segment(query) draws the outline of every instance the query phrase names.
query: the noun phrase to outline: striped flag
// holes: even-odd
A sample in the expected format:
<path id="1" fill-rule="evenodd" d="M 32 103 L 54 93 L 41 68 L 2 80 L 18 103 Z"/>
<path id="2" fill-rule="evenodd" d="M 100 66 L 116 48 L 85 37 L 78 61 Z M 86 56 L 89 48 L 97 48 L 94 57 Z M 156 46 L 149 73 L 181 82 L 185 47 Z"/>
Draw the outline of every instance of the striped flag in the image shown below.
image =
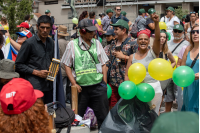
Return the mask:
<path id="1" fill-rule="evenodd" d="M 5 41 L 5 43 L 2 48 L 3 54 L 4 52 L 4 57 L 5 59 L 9 59 L 15 61 L 16 59 L 16 57 L 18 53 L 17 49 L 16 51 L 15 48 L 11 45 L 9 37 L 5 36 L 4 35 Z"/>

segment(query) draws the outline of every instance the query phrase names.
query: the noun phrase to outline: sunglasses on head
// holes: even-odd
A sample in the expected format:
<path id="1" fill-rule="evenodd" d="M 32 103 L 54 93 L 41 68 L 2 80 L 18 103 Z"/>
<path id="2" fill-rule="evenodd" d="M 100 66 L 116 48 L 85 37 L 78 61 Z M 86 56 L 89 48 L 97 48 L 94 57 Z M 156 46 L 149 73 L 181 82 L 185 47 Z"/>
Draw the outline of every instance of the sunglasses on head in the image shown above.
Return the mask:
<path id="1" fill-rule="evenodd" d="M 196 12 L 190 12 L 190 14 L 196 14 Z"/>
<path id="2" fill-rule="evenodd" d="M 194 34 L 196 33 L 199 34 L 199 30 L 192 30 L 191 33 Z"/>
<path id="3" fill-rule="evenodd" d="M 176 32 L 181 33 L 184 31 L 177 30 L 173 30 L 174 33 L 178 33 Z"/>
<path id="4" fill-rule="evenodd" d="M 121 9 L 116 9 L 117 11 L 121 11 Z"/>

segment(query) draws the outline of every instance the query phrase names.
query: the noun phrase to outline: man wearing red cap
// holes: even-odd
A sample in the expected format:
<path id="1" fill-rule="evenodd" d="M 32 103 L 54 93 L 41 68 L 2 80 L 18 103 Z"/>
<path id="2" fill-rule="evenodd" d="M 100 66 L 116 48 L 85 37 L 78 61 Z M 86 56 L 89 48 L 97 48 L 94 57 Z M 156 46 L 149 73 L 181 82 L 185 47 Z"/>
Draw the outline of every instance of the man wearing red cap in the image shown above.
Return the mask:
<path id="1" fill-rule="evenodd" d="M 10 44 L 11 42 L 12 47 L 14 47 L 17 52 L 17 54 L 20 49 L 23 42 L 29 38 L 32 37 L 32 33 L 28 30 L 23 30 L 25 31 L 17 32 L 16 33 L 18 36 L 17 42 L 14 41 L 11 37 L 8 31 L 5 35 L 6 36 L 8 36 L 10 40 Z"/>
<path id="2" fill-rule="evenodd" d="M 29 29 L 29 24 L 25 23 L 27 22 L 23 22 L 19 25 L 16 26 L 19 28 L 19 32 Z"/>
<path id="3" fill-rule="evenodd" d="M 16 78 L 14 79 L 13 79 L 5 85 L 2 89 L 0 93 L 0 117 L 1 121 L 0 126 L 0 132 L 3 133 L 12 133 L 14 132 L 19 133 L 32 132 L 49 133 L 50 131 L 49 127 L 48 114 L 45 110 L 45 108 L 44 104 L 40 98 L 44 95 L 41 91 L 37 90 L 34 90 L 34 89 L 30 82 L 21 78 Z"/>

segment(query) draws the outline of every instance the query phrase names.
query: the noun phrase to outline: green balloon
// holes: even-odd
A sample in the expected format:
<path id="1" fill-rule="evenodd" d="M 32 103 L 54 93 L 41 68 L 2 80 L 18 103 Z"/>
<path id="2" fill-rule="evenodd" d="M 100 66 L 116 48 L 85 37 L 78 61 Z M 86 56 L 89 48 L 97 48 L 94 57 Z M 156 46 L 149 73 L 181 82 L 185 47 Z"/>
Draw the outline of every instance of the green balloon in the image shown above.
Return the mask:
<path id="1" fill-rule="evenodd" d="M 107 84 L 107 94 L 108 100 L 110 98 L 112 94 L 112 90 L 109 84 Z"/>
<path id="2" fill-rule="evenodd" d="M 168 36 L 168 41 L 172 40 L 171 39 L 171 34 L 167 32 L 166 32 Z"/>
<path id="3" fill-rule="evenodd" d="M 154 98 L 155 94 L 154 88 L 150 85 L 146 83 L 141 83 L 137 85 L 138 90 L 136 95 L 139 100 L 143 102 L 149 102 Z"/>
<path id="4" fill-rule="evenodd" d="M 192 84 L 195 78 L 195 74 L 194 72 L 190 67 L 186 66 L 181 66 L 177 68 L 176 68 L 173 73 L 173 77 L 172 78 L 175 84 L 181 87 L 186 87 Z"/>
<path id="5" fill-rule="evenodd" d="M 137 92 L 137 86 L 131 81 L 123 81 L 125 82 L 121 83 L 118 89 L 118 94 L 119 92 L 120 97 L 126 100 L 132 99 L 136 94 Z"/>

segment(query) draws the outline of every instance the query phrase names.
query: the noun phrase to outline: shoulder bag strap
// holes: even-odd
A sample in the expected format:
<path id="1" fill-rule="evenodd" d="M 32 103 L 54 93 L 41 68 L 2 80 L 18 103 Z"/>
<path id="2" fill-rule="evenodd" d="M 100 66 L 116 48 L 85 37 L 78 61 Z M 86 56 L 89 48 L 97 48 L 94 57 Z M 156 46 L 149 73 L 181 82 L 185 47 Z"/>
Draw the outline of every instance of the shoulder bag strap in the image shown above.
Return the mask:
<path id="1" fill-rule="evenodd" d="M 199 52 L 193 61 L 190 67 L 191 67 L 192 69 L 195 64 L 199 56 Z"/>
<path id="2" fill-rule="evenodd" d="M 192 31 L 192 26 L 190 21 L 190 27 Z"/>
<path id="3" fill-rule="evenodd" d="M 87 48 L 86 47 L 84 43 L 83 44 L 83 45 L 88 53 L 89 53 L 93 60 L 95 65 L 96 65 L 96 62 L 94 58 Z"/>
<path id="4" fill-rule="evenodd" d="M 185 40 L 182 40 L 173 50 L 171 53 L 172 53 L 179 47 L 177 46 L 181 46 L 179 45 Z"/>

